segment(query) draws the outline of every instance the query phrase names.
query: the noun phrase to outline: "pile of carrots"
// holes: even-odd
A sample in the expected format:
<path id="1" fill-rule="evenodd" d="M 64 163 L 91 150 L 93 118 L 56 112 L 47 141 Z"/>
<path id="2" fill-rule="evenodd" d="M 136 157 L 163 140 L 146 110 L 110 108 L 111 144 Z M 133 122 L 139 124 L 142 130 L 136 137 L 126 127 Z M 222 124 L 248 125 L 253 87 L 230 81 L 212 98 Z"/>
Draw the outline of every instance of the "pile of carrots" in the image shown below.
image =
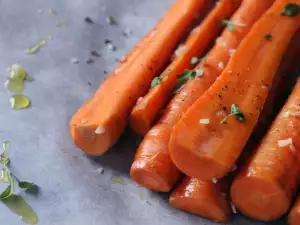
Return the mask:
<path id="1" fill-rule="evenodd" d="M 128 124 L 138 134 L 144 137 L 137 151 L 130 173 L 135 182 L 149 189 L 160 192 L 168 192 L 172 190 L 169 200 L 170 205 L 187 212 L 219 222 L 228 222 L 234 213 L 239 212 L 253 219 L 272 222 L 290 211 L 288 219 L 290 225 L 300 224 L 300 196 L 293 204 L 300 186 L 300 117 L 300 83 L 291 73 L 300 61 L 300 0 L 220 0 L 216 2 L 212 0 L 177 0 L 153 30 L 146 35 L 107 78 L 99 88 L 94 96 L 77 111 L 70 122 L 71 134 L 76 145 L 89 154 L 100 155 L 107 151 L 116 143 Z M 283 97 L 288 91 L 290 95 L 285 102 Z"/>

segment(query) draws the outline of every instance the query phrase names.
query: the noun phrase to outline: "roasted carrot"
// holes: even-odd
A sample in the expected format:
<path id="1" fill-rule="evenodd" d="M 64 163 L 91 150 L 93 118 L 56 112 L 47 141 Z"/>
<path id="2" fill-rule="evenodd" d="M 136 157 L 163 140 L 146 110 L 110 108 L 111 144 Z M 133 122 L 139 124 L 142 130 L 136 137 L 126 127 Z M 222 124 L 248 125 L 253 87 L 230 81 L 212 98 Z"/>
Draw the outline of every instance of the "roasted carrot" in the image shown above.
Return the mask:
<path id="1" fill-rule="evenodd" d="M 299 225 L 300 221 L 300 197 L 299 195 L 293 206 L 290 212 L 288 217 L 288 221 L 289 225 Z"/>
<path id="2" fill-rule="evenodd" d="M 147 134 L 139 147 L 133 164 L 131 168 L 131 176 L 137 183 L 150 189 L 157 191 L 163 191 L 168 192 L 180 177 L 180 172 L 173 163 L 170 157 L 168 147 L 169 140 L 173 127 L 192 104 L 204 93 L 220 74 L 228 62 L 232 54 L 249 31 L 255 22 L 268 8 L 272 4 L 273 0 L 244 0 L 242 4 L 231 19 L 232 23 L 243 24 L 248 24 L 245 26 L 236 26 L 234 30 L 226 29 L 225 30 L 212 49 L 207 55 L 205 61 L 197 66 L 195 71 L 200 74 L 202 70 L 204 75 L 188 81 L 177 93 L 166 108 L 160 120 Z"/>
<path id="3" fill-rule="evenodd" d="M 170 196 L 169 203 L 174 207 L 190 213 L 204 217 L 217 222 L 228 222 L 231 218 L 232 212 L 228 195 L 227 184 L 222 181 L 215 183 L 211 181 L 202 181 L 195 178 L 185 177 L 181 183 L 176 187 Z"/>
<path id="4" fill-rule="evenodd" d="M 177 76 L 185 71 L 185 70 L 194 68 L 199 60 L 203 55 L 209 45 L 216 37 L 223 27 L 221 21 L 226 19 L 232 15 L 232 14 L 240 4 L 241 0 L 231 1 L 233 0 L 220 0 L 212 11 L 191 33 L 184 45 L 180 45 L 175 55 L 175 59 L 164 71 L 159 77 L 154 78 L 160 81 L 143 97 L 138 100 L 130 116 L 130 124 L 132 129 L 137 133 L 144 136 L 150 129 L 154 121 L 159 113 L 163 108 L 172 95 L 172 90 L 177 80 Z"/>
<path id="5" fill-rule="evenodd" d="M 299 140 L 300 130 L 300 80 L 299 80 L 288 100 L 275 120 L 267 134 L 262 141 L 255 153 L 242 169 L 235 179 L 231 188 L 231 194 L 232 200 L 236 207 L 244 214 L 254 219 L 267 221 L 276 219 L 286 213 L 289 208 L 296 191 L 299 184 L 300 162 L 300 144 Z"/>
<path id="6" fill-rule="evenodd" d="M 185 33 L 189 28 L 191 24 L 205 7 L 206 0 L 177 0 L 159 23 L 142 42 L 141 44 L 136 46 L 136 50 L 132 50 L 131 55 L 120 64 L 109 76 L 100 87 L 92 98 L 83 105 L 73 117 L 70 123 L 70 128 L 73 139 L 76 145 L 83 150 L 90 154 L 97 155 L 102 154 L 108 150 L 118 139 L 123 132 L 128 120 L 129 115 L 135 103 L 139 97 L 145 94 L 149 87 L 151 81 L 163 68 L 169 60 L 174 49 Z"/>
<path id="7" fill-rule="evenodd" d="M 248 140 L 260 114 L 260 110 L 264 105 L 278 67 L 290 41 L 299 27 L 300 23 L 300 17 L 297 13 L 293 16 L 282 15 L 282 12 L 286 10 L 289 0 L 277 0 L 272 6 L 253 27 L 236 52 L 228 65 L 217 80 L 205 94 L 198 99 L 177 124 L 173 130 L 169 145 L 169 150 L 173 161 L 178 168 L 186 174 L 192 177 L 196 177 L 203 180 L 208 180 L 225 176 L 231 169 L 234 165 Z M 272 39 L 265 38 L 266 34 L 272 34 Z M 294 3 L 299 4 L 300 0 L 294 1 Z"/>

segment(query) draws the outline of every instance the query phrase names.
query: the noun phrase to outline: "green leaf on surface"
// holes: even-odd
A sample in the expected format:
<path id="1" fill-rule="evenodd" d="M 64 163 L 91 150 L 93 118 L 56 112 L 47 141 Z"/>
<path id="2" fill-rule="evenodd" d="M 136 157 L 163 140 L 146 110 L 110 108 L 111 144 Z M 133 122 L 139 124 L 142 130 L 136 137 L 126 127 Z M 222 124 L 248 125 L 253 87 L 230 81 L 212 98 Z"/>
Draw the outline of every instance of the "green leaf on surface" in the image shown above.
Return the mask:
<path id="1" fill-rule="evenodd" d="M 192 57 L 190 63 L 191 64 L 193 65 L 198 63 L 200 60 L 199 61 L 198 57 Z"/>
<path id="2" fill-rule="evenodd" d="M 8 185 L 6 189 L 2 192 L 0 196 L 0 200 L 4 200 L 11 196 L 12 194 L 11 190 L 12 191 L 11 185 Z"/>
<path id="3" fill-rule="evenodd" d="M 8 165 L 10 161 L 9 156 L 10 150 L 10 146 L 11 146 L 10 142 L 6 141 L 2 143 L 2 146 L 3 152 L 0 156 L 0 163 L 4 165 Z"/>
<path id="4" fill-rule="evenodd" d="M 178 74 L 178 78 L 173 89 L 173 93 L 175 92 L 183 85 L 189 80 L 190 80 L 194 79 L 197 73 L 195 72 L 197 71 L 191 70 L 186 70 L 185 72 L 179 75 Z"/>
<path id="5" fill-rule="evenodd" d="M 20 217 L 22 221 L 28 224 L 37 224 L 38 222 L 38 217 L 36 213 L 31 207 L 24 199 L 22 196 L 16 195 L 14 195 L 14 194 L 1 201 L 12 211 L 12 212 Z"/>
<path id="6" fill-rule="evenodd" d="M 19 187 L 23 189 L 29 189 L 33 187 L 34 185 L 34 183 L 30 182 L 23 181 L 19 181 L 18 184 Z"/>
<path id="7" fill-rule="evenodd" d="M 290 17 L 294 17 L 298 15 L 300 12 L 300 5 L 292 3 L 288 3 L 290 4 L 286 4 L 283 11 L 282 10 L 281 15 Z"/>
<path id="8" fill-rule="evenodd" d="M 24 80 L 19 78 L 12 78 L 10 77 L 4 84 L 7 89 L 12 92 L 19 92 L 23 91 L 24 87 Z"/>
<path id="9" fill-rule="evenodd" d="M 19 110 L 24 109 L 29 107 L 31 103 L 30 99 L 26 96 L 22 94 L 17 94 L 10 97 L 11 107 L 14 109 Z"/>
<path id="10" fill-rule="evenodd" d="M 10 174 L 10 172 L 6 169 L 5 168 L 1 170 L 0 173 L 0 180 L 1 182 L 9 184 L 11 179 Z"/>
<path id="11" fill-rule="evenodd" d="M 48 37 L 41 40 L 34 45 L 34 46 L 27 48 L 26 53 L 29 54 L 34 54 L 41 48 L 47 44 L 51 37 L 49 35 Z"/>

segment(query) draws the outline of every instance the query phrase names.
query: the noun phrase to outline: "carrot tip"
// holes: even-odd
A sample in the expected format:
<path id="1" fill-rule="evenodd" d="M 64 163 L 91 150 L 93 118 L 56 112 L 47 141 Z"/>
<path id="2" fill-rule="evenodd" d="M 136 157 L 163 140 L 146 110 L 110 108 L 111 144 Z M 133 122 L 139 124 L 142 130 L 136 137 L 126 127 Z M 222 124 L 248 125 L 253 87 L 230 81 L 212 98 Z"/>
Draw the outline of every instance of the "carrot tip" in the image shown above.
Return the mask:
<path id="1" fill-rule="evenodd" d="M 140 185 L 145 187 L 154 191 L 163 192 L 168 192 L 172 189 L 172 185 L 168 184 L 164 178 L 162 174 L 156 173 L 158 172 L 148 170 L 145 166 L 145 162 L 142 160 L 136 160 L 133 164 L 131 168 L 130 174 L 134 181 Z"/>
<path id="2" fill-rule="evenodd" d="M 177 198 L 171 196 L 169 199 L 169 204 L 176 208 L 180 209 L 189 213 L 191 213 L 202 217 L 207 218 L 216 222 L 220 222 L 224 223 L 229 221 L 231 218 L 231 214 L 230 210 L 227 210 L 223 207 L 219 205 L 213 203 L 207 199 L 193 199 L 191 196 L 187 197 L 181 197 Z"/>
<path id="3" fill-rule="evenodd" d="M 283 189 L 275 183 L 258 177 L 250 177 L 248 176 L 235 180 L 231 188 L 231 197 L 234 204 L 239 210 L 243 214 L 257 220 L 265 221 L 269 221 L 277 219 L 287 212 L 290 202 Z"/>

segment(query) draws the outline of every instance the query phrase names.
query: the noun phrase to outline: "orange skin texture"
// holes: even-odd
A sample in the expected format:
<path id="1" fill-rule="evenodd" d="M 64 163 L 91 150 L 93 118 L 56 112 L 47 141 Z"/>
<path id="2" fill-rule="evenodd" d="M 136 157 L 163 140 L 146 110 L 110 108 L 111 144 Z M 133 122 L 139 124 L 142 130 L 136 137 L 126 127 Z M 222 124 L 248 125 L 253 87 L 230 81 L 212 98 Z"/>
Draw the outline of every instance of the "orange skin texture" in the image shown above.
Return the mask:
<path id="1" fill-rule="evenodd" d="M 299 195 L 293 206 L 290 212 L 288 217 L 288 221 L 289 225 L 298 225 L 300 220 L 300 198 Z"/>
<path id="2" fill-rule="evenodd" d="M 223 189 L 225 188 L 221 186 L 228 186 L 227 182 L 220 181 L 214 184 L 212 181 L 202 181 L 195 178 L 185 177 L 181 183 L 177 186 L 171 194 L 169 199 L 169 203 L 174 207 L 182 210 L 214 221 L 219 222 L 225 223 L 230 221 L 232 214 L 230 203 L 228 196 L 228 191 Z"/>
<path id="3" fill-rule="evenodd" d="M 124 130 L 129 118 L 129 115 L 138 98 L 144 95 L 148 89 L 152 79 L 160 73 L 171 57 L 174 49 L 181 40 L 189 28 L 191 24 L 205 7 L 207 0 L 177 0 L 171 8 L 166 13 L 155 28 L 137 45 L 121 63 L 106 79 L 96 92 L 94 96 L 90 99 L 74 114 L 70 124 L 70 131 L 75 144 L 81 149 L 91 155 L 99 155 L 104 153 L 117 141 Z M 100 125 L 102 132 L 96 134 L 95 132 Z"/>
<path id="4" fill-rule="evenodd" d="M 231 194 L 232 200 L 237 208 L 244 214 L 254 219 L 266 221 L 274 220 L 280 217 L 288 211 L 299 184 L 300 162 L 300 143 L 299 139 L 300 131 L 300 118 L 298 114 L 300 113 L 300 80 L 298 80 L 294 89 L 288 100 L 275 120 L 267 134 L 262 141 L 254 154 L 242 169 L 235 179 L 231 188 Z M 291 139 L 292 143 L 280 147 L 279 141 Z"/>
<path id="5" fill-rule="evenodd" d="M 202 94 L 213 84 L 215 80 L 221 73 L 223 69 L 218 65 L 221 60 L 225 67 L 230 58 L 230 50 L 238 47 L 240 43 L 247 34 L 255 22 L 268 8 L 272 4 L 273 0 L 266 1 L 256 0 L 245 0 L 232 17 L 230 21 L 240 21 L 248 26 L 236 27 L 234 31 L 225 29 L 221 36 L 211 51 L 207 54 L 205 62 L 198 65 L 196 69 L 201 69 L 205 72 L 202 77 L 190 80 L 181 88 L 168 105 L 159 121 L 147 134 L 138 149 L 136 155 L 135 160 L 131 168 L 131 177 L 139 184 L 153 190 L 166 192 L 170 190 L 180 177 L 181 173 L 174 164 L 170 156 L 168 147 L 169 141 L 173 128 L 183 115 Z"/>
<path id="6" fill-rule="evenodd" d="M 200 97 L 178 122 L 173 130 L 169 144 L 169 149 L 172 160 L 179 169 L 189 176 L 198 178 L 204 180 L 210 180 L 213 178 L 222 178 L 228 173 L 236 162 L 248 140 L 252 131 L 256 124 L 260 114 L 260 108 L 263 107 L 268 96 L 269 89 L 272 85 L 275 75 L 283 56 L 290 42 L 300 25 L 300 16 L 290 17 L 281 15 L 285 5 L 291 1 L 286 0 L 277 0 L 272 6 L 253 27 L 240 46 L 223 72 L 216 81 L 205 94 Z M 229 112 L 232 104 L 237 104 L 247 120 L 243 122 L 238 121 L 234 116 L 228 119 L 228 124 L 219 124 Z M 265 33 L 270 33 L 273 35 L 271 40 L 264 39 Z M 201 124 L 199 120 L 209 118 L 209 124 Z M 299 4 L 300 0 L 294 2 Z"/>
<path id="7" fill-rule="evenodd" d="M 139 100 L 133 109 L 130 116 L 130 125 L 133 130 L 140 135 L 144 135 L 149 131 L 160 112 L 172 96 L 172 90 L 178 78 L 178 75 L 183 73 L 185 70 L 194 68 L 196 66 L 191 64 L 192 57 L 202 57 L 209 45 L 217 36 L 224 26 L 219 22 L 225 19 L 229 18 L 240 4 L 241 0 L 234 1 L 230 0 L 221 0 L 212 11 L 191 33 L 184 45 L 185 51 L 180 56 L 176 56 L 174 60 L 164 71 L 160 76 L 162 80 L 160 84 L 150 89 L 148 93 L 144 97 L 139 99 Z"/>

